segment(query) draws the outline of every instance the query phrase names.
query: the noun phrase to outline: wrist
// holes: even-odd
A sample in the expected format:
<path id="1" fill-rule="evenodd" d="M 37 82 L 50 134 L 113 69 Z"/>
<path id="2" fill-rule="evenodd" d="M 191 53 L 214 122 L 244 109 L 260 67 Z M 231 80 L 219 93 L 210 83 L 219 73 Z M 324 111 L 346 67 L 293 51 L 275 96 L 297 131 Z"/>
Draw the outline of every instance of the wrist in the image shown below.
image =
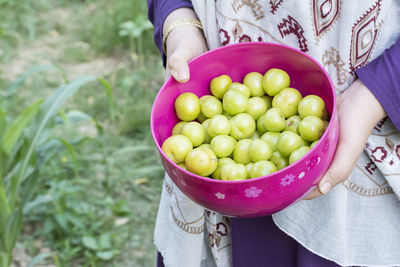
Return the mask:
<path id="1" fill-rule="evenodd" d="M 338 103 L 338 108 L 342 113 L 342 115 L 352 119 L 357 120 L 358 124 L 362 124 L 365 129 L 372 130 L 378 122 L 386 116 L 386 112 L 385 111 L 380 103 L 368 88 L 363 84 L 361 80 L 356 80 L 344 93 L 339 96 Z"/>
<path id="2" fill-rule="evenodd" d="M 174 46 L 173 44 L 178 42 L 184 37 L 193 36 L 193 40 L 201 39 L 202 43 L 205 43 L 202 28 L 202 23 L 198 20 L 196 15 L 192 9 L 188 8 L 179 8 L 170 13 L 166 19 L 163 26 L 163 35 L 162 44 L 165 55 L 168 55 L 167 47 Z"/>
<path id="3" fill-rule="evenodd" d="M 372 93 L 365 85 L 362 81 L 358 79 L 356 83 L 358 87 L 358 93 L 360 98 L 361 96 L 361 99 L 365 99 L 364 103 L 365 109 L 369 111 L 368 113 L 372 120 L 373 126 L 374 127 L 376 123 L 377 123 L 386 116 L 386 113 L 383 107 L 378 100 Z"/>
<path id="4" fill-rule="evenodd" d="M 171 12 L 166 18 L 163 25 L 163 32 L 165 32 L 167 30 L 170 25 L 176 21 L 183 19 L 198 19 L 193 9 L 185 7 L 181 8 L 179 8 Z"/>
<path id="5" fill-rule="evenodd" d="M 166 51 L 167 43 L 167 38 L 168 38 L 171 33 L 172 35 L 174 31 L 185 30 L 187 35 L 188 34 L 195 33 L 193 29 L 198 31 L 197 35 L 198 34 L 202 35 L 201 31 L 203 29 L 200 21 L 196 19 L 190 19 L 184 18 L 186 19 L 181 19 L 174 22 L 169 25 L 167 29 L 163 32 L 163 42 L 162 40 L 163 45 L 164 53 L 167 54 L 167 49 Z"/>

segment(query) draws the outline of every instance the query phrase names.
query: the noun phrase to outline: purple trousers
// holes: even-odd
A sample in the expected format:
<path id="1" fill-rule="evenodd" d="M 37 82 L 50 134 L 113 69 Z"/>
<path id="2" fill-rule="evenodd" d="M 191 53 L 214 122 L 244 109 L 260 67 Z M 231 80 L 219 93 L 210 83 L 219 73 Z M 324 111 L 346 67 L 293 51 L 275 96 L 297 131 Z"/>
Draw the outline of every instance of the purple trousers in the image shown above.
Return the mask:
<path id="1" fill-rule="evenodd" d="M 232 257 L 233 267 L 261 266 L 282 267 L 338 267 L 339 265 L 316 255 L 306 249 L 293 239 L 277 228 L 273 221 L 271 216 L 256 218 L 231 218 Z M 157 259 L 157 267 L 164 267 L 162 256 L 158 252 Z"/>

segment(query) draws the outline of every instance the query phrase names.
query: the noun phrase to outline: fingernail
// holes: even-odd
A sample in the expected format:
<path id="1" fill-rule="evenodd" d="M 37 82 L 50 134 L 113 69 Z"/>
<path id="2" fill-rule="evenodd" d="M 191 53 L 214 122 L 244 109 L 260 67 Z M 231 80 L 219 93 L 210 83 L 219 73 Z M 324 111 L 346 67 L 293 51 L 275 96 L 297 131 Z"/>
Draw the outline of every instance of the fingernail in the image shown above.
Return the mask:
<path id="1" fill-rule="evenodd" d="M 322 194 L 326 194 L 331 190 L 332 186 L 329 182 L 325 181 L 327 182 L 322 183 L 322 184 L 319 188 L 319 189 Z"/>
<path id="2" fill-rule="evenodd" d="M 184 69 L 180 69 L 177 74 L 177 77 L 180 81 L 184 81 L 188 80 L 188 76 L 187 72 Z"/>

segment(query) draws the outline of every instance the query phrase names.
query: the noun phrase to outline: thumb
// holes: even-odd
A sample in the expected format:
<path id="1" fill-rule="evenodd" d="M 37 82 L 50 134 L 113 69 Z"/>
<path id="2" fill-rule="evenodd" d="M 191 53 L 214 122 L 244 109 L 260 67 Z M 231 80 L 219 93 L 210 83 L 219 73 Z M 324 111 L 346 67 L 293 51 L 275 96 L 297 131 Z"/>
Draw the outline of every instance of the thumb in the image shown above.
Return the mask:
<path id="1" fill-rule="evenodd" d="M 178 49 L 173 52 L 167 59 L 167 66 L 171 74 L 174 78 L 177 81 L 183 83 L 189 80 L 190 76 L 189 66 L 188 65 L 188 61 L 194 57 L 190 51 L 189 49 L 185 48 L 181 49 Z"/>

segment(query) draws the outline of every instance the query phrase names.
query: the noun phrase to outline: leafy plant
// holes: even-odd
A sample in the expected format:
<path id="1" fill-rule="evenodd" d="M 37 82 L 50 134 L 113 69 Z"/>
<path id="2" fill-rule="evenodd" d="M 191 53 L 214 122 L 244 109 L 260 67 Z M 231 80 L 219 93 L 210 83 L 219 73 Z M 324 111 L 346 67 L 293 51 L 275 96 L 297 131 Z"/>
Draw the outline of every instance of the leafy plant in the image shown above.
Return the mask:
<path id="1" fill-rule="evenodd" d="M 155 262 L 155 249 L 152 239 L 162 184 L 163 168 L 150 134 L 149 120 L 152 103 L 164 77 L 158 52 L 153 42 L 151 30 L 144 30 L 139 38 L 143 45 L 143 54 L 137 52 L 131 45 L 129 36 L 120 36 L 121 24 L 128 21 L 137 22 L 137 16 L 146 17 L 146 2 L 139 0 L 26 0 L 22 1 L 2 0 L 8 2 L 0 7 L 0 70 L 0 92 L 4 100 L 0 106 L 12 120 L 21 113 L 21 109 L 38 100 L 47 98 L 59 84 L 67 82 L 65 76 L 75 76 L 80 66 L 110 58 L 119 63 L 106 72 L 106 80 L 112 85 L 115 104 L 113 121 L 109 108 L 111 100 L 100 82 L 92 82 L 72 98 L 62 109 L 65 113 L 59 110 L 46 129 L 47 143 L 35 152 L 50 151 L 45 155 L 50 158 L 40 167 L 39 180 L 35 194 L 24 207 L 24 226 L 16 247 L 28 255 L 15 254 L 14 265 L 26 266 L 25 259 L 32 257 L 29 267 L 45 262 L 54 261 L 56 266 L 153 266 Z M 65 74 L 54 68 L 45 68 L 24 80 L 23 87 L 5 97 L 10 79 L 14 79 L 20 68 L 25 66 L 31 64 L 54 64 L 65 67 Z M 96 240 L 99 249 L 91 249 L 84 245 L 82 237 L 90 237 Z M 110 236 L 111 249 L 104 249 L 99 245 L 102 234 Z M 27 53 L 38 45 L 45 49 L 47 45 L 56 53 Z M 114 251 L 111 260 L 104 260 L 104 255 L 96 253 L 109 250 Z M 90 135 L 80 129 L 90 129 L 98 133 Z M 137 61 L 132 60 L 132 52 L 138 53 Z M 103 72 L 96 68 L 89 68 L 92 73 Z M 28 58 L 19 57 L 24 54 L 29 54 Z M 89 113 L 95 120 L 84 115 Z M 142 56 L 145 64 L 140 66 Z M 15 64 L 22 61 L 27 64 Z"/>
<path id="2" fill-rule="evenodd" d="M 139 59 L 142 67 L 144 64 L 144 60 L 145 56 L 144 51 L 144 40 L 142 37 L 143 33 L 153 28 L 153 26 L 147 18 L 143 15 L 138 15 L 132 22 L 132 20 L 124 22 L 119 25 L 120 30 L 119 31 L 119 36 L 128 38 L 132 52 L 132 57 L 135 61 Z M 143 57 L 139 57 L 140 54 Z"/>
<path id="3" fill-rule="evenodd" d="M 147 8 L 146 2 L 141 0 L 117 0 L 111 1 L 97 0 L 92 2 L 96 5 L 96 9 L 92 9 L 89 13 L 83 16 L 81 26 L 78 33 L 82 38 L 81 40 L 89 44 L 92 49 L 102 53 L 113 54 L 123 51 L 125 53 L 126 49 L 131 47 L 131 45 L 128 38 L 121 38 L 119 31 L 121 30 L 120 25 L 127 21 L 131 21 L 135 23 L 140 23 L 145 22 L 146 18 Z M 143 43 L 143 50 L 148 51 L 156 51 L 156 48 L 152 40 L 152 31 L 145 31 L 140 35 Z"/>
<path id="4" fill-rule="evenodd" d="M 22 225 L 24 208 L 27 202 L 31 199 L 40 180 L 40 168 L 48 162 L 57 150 L 59 146 L 60 142 L 56 142 L 51 142 L 50 130 L 54 124 L 55 118 L 62 103 L 76 92 L 86 83 L 97 80 L 92 76 L 84 76 L 72 82 L 63 85 L 50 97 L 45 101 L 39 100 L 35 102 L 22 111 L 20 115 L 13 119 L 7 114 L 7 110 L 0 109 L 0 265 L 5 267 L 10 265 L 12 260 L 12 251 L 20 234 Z M 61 142 L 67 149 L 71 149 L 70 144 L 65 141 Z M 104 79 L 100 82 L 105 83 Z"/>

